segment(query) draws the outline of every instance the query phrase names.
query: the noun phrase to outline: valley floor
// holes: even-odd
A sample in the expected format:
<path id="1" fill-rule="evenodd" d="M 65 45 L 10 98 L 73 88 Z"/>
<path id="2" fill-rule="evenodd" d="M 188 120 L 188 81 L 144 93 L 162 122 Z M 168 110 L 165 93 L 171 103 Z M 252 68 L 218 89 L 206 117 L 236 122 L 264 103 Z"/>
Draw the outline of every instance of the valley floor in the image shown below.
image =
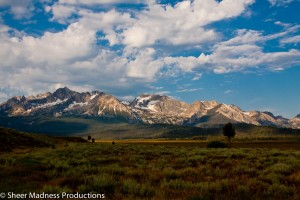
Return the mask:
<path id="1" fill-rule="evenodd" d="M 70 193 L 91 193 L 105 194 L 105 199 L 187 199 L 191 200 L 202 199 L 300 199 L 300 160 L 299 141 L 267 141 L 251 142 L 243 141 L 233 142 L 230 149 L 210 149 L 204 148 L 208 142 L 198 141 L 183 141 L 133 140 L 116 141 L 114 145 L 109 141 L 105 141 L 93 143 L 70 143 L 60 146 L 27 150 L 21 150 L 0 154 L 0 184 L 1 192 L 27 193 L 32 192 L 53 194 Z"/>
<path id="2" fill-rule="evenodd" d="M 195 148 L 207 148 L 207 143 L 208 145 L 209 141 L 202 141 L 186 139 L 187 140 L 178 139 L 180 140 L 168 139 L 130 139 L 126 140 L 96 140 L 97 143 L 112 143 L 112 141 L 114 141 L 119 144 L 138 144 L 149 145 L 178 146 L 192 146 Z M 230 147 L 233 148 L 252 148 L 250 149 L 257 148 L 276 149 L 281 150 L 299 150 L 300 152 L 300 140 L 279 140 L 271 141 L 273 140 L 267 141 L 262 140 L 260 141 L 235 141 L 231 142 Z"/>

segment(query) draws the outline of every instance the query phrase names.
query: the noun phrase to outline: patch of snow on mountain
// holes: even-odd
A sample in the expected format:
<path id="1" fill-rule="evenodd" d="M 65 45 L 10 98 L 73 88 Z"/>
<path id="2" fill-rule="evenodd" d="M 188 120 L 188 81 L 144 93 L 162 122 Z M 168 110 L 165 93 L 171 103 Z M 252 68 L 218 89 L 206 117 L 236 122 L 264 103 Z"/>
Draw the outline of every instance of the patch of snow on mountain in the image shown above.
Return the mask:
<path id="1" fill-rule="evenodd" d="M 252 114 L 249 112 L 244 112 L 244 114 L 250 116 Z"/>
<path id="2" fill-rule="evenodd" d="M 138 108 L 143 109 L 147 109 L 147 106 L 143 105 L 152 98 L 150 97 L 152 96 L 147 96 L 145 97 L 137 97 L 136 99 L 136 103 L 135 107 Z"/>
<path id="3" fill-rule="evenodd" d="M 106 107 L 105 105 L 102 109 L 100 108 L 99 107 L 98 114 L 98 115 L 102 115 L 103 114 L 105 109 L 106 109 Z"/>
<path id="4" fill-rule="evenodd" d="M 148 96 L 144 97 L 137 97 L 137 103 L 144 103 L 145 101 L 149 101 L 151 98 L 151 96 Z"/>
<path id="5" fill-rule="evenodd" d="M 130 103 L 127 101 L 122 101 L 121 103 L 125 105 L 129 105 Z"/>
<path id="6" fill-rule="evenodd" d="M 70 110 L 75 108 L 82 107 L 88 105 L 88 102 L 83 103 L 81 102 L 76 102 L 74 101 L 73 103 L 69 105 L 66 109 L 63 110 L 67 111 L 65 110 Z"/>
<path id="7" fill-rule="evenodd" d="M 61 104 L 67 101 L 69 99 L 66 99 L 62 100 L 58 99 L 54 102 L 52 102 L 44 104 L 39 105 L 35 108 L 46 108 L 51 107 L 56 105 Z"/>
<path id="8" fill-rule="evenodd" d="M 95 94 L 91 96 L 90 99 L 91 100 L 95 98 L 98 94 Z"/>
<path id="9" fill-rule="evenodd" d="M 36 96 L 36 99 L 41 99 L 46 98 L 50 95 L 47 93 L 43 94 L 40 94 Z"/>
<path id="10" fill-rule="evenodd" d="M 155 101 L 150 101 L 147 106 L 146 108 L 152 111 L 153 111 L 157 110 L 155 108 L 156 103 L 160 102 L 157 100 Z"/>

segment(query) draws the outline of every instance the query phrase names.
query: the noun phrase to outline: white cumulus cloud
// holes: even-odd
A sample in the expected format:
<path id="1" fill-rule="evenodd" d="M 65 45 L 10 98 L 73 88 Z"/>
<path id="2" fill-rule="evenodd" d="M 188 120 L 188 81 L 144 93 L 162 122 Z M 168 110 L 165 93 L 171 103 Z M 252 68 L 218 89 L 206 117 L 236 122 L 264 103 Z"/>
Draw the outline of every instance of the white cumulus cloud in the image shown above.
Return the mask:
<path id="1" fill-rule="evenodd" d="M 0 3 L 0 8 L 4 8 L 7 7 L 9 8 L 9 12 L 17 19 L 26 18 L 31 17 L 33 10 L 34 12 L 33 0 L 1 0 Z"/>
<path id="2" fill-rule="evenodd" d="M 281 44 L 287 44 L 291 43 L 295 44 L 300 43 L 300 35 L 295 35 L 297 36 L 293 36 L 285 38 L 284 38 L 281 40 L 280 41 Z"/>
<path id="3" fill-rule="evenodd" d="M 167 65 L 175 65 L 187 72 L 203 70 L 212 71 L 219 74 L 258 68 L 262 68 L 272 70 L 294 66 L 300 64 L 300 51 L 296 49 L 290 49 L 289 51 L 273 52 L 264 52 L 262 47 L 260 47 L 257 43 L 268 40 L 274 36 L 264 36 L 255 31 L 251 31 L 242 30 L 237 32 L 237 36 L 226 41 L 213 45 L 212 53 L 208 54 L 203 53 L 198 57 L 191 56 L 187 57 L 166 57 L 164 60 Z"/>
<path id="4" fill-rule="evenodd" d="M 123 33 L 124 38 L 123 43 L 126 45 L 134 47 L 139 47 L 152 45 L 156 43 L 165 43 L 173 45 L 192 44 L 199 44 L 217 40 L 219 37 L 215 30 L 204 28 L 205 25 L 218 21 L 238 16 L 245 11 L 248 5 L 252 4 L 255 0 L 236 0 L 238 1 L 225 0 L 218 2 L 214 0 L 200 0 L 198 1 L 182 1 L 173 6 L 169 5 L 151 4 L 149 6 L 149 10 L 145 10 L 137 15 L 135 23 L 127 28 Z"/>

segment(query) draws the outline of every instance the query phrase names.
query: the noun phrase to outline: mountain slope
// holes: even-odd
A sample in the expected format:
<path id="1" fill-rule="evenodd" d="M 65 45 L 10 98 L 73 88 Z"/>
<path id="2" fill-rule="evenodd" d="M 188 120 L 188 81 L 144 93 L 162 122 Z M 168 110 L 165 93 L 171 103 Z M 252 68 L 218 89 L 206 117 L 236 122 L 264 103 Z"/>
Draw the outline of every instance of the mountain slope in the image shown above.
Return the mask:
<path id="1" fill-rule="evenodd" d="M 10 151 L 15 148 L 26 147 L 48 147 L 52 146 L 55 142 L 55 140 L 54 139 L 47 136 L 42 135 L 38 134 L 31 134 L 22 132 L 12 129 L 4 128 L 0 127 L 0 152 L 3 151 Z"/>
<path id="2" fill-rule="evenodd" d="M 134 117 L 129 109 L 117 99 L 110 95 L 95 91 L 91 93 L 88 92 L 84 93 L 79 93 L 71 90 L 65 87 L 57 90 L 53 93 L 49 93 L 41 94 L 36 96 L 32 96 L 25 98 L 24 96 L 20 97 L 14 97 L 7 101 L 7 102 L 0 105 L 0 115 L 5 116 L 36 116 L 40 115 L 47 116 L 54 116 L 58 117 L 64 115 L 84 115 L 89 116 L 112 117 L 118 117 L 126 119 L 134 119 Z"/>
<path id="3" fill-rule="evenodd" d="M 70 142 L 83 143 L 87 142 L 87 141 L 79 137 L 53 137 L 42 134 L 36 134 L 29 132 L 23 132 L 13 129 L 0 127 L 0 152 L 8 152 L 14 150 L 14 149 L 31 148 L 54 147 L 58 145 L 65 145 L 65 144 Z"/>
<path id="4" fill-rule="evenodd" d="M 141 121 L 148 124 L 158 124 L 162 123 L 167 124 L 179 124 L 179 125 L 183 123 L 184 117 L 180 114 L 189 108 L 189 104 L 171 98 L 167 96 L 155 95 L 141 95 L 133 100 L 129 105 L 131 109 L 140 120 Z"/>
<path id="5" fill-rule="evenodd" d="M 297 115 L 297 116 L 289 120 L 288 122 L 291 128 L 298 129 L 300 129 L 300 114 Z"/>

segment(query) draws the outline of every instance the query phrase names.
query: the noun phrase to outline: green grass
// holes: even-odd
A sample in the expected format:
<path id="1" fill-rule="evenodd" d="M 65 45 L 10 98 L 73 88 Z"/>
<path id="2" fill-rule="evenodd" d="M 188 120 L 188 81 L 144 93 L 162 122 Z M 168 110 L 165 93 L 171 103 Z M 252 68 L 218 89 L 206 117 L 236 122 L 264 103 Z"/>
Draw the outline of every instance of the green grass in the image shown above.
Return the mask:
<path id="1" fill-rule="evenodd" d="M 67 146 L 61 146 L 54 149 L 46 148 L 24 153 L 7 153 L 0 155 L 0 192 L 46 192 L 51 193 L 72 192 L 87 193 L 91 192 L 98 193 L 105 193 L 107 199 L 220 199 L 300 199 L 300 152 L 296 150 L 282 150 L 262 148 L 243 148 L 215 149 L 199 148 L 200 143 L 194 143 L 190 145 L 183 143 L 163 143 L 159 144 L 127 143 L 118 143 L 114 145 L 107 143 L 71 143 Z"/>

